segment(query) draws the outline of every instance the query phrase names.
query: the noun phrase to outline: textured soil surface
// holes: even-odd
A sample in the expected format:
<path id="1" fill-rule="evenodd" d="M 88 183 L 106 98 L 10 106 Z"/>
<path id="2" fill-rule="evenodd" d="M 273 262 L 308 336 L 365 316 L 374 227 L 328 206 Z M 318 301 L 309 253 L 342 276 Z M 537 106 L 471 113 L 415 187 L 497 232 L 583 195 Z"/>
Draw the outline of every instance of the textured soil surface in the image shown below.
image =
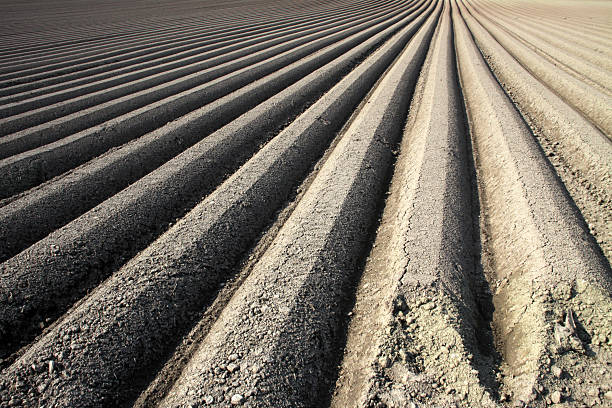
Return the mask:
<path id="1" fill-rule="evenodd" d="M 612 3 L 607 1 L 531 0 L 311 0 L 293 1 L 249 0 L 20 1 L 0 0 L 0 371 L 0 407 L 527 407 L 612 407 Z"/>

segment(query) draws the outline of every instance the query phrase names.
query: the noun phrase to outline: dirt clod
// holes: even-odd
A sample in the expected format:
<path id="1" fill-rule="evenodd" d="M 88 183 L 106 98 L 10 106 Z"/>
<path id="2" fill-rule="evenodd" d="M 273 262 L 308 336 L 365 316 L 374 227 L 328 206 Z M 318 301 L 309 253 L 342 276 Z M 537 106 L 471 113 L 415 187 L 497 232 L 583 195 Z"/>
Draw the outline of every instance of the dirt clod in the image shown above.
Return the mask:
<path id="1" fill-rule="evenodd" d="M 559 390 L 552 392 L 550 397 L 552 402 L 556 404 L 560 403 L 562 399 L 562 395 L 561 394 Z"/>
<path id="2" fill-rule="evenodd" d="M 235 394 L 231 396 L 231 400 L 230 401 L 232 405 L 240 405 L 244 401 L 244 397 L 242 395 L 238 394 Z"/>

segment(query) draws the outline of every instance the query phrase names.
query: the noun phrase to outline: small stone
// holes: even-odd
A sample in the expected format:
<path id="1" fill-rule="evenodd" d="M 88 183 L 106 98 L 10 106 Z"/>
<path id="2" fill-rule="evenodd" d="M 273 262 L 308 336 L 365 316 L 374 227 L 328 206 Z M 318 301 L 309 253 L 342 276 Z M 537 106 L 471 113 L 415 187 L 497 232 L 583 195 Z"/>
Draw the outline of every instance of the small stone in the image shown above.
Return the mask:
<path id="1" fill-rule="evenodd" d="M 588 395 L 594 397 L 598 397 L 600 392 L 599 388 L 595 387 L 588 390 Z"/>
<path id="2" fill-rule="evenodd" d="M 605 392 L 603 396 L 605 400 L 612 401 L 612 391 L 609 391 Z"/>
<path id="3" fill-rule="evenodd" d="M 578 293 L 582 293 L 586 290 L 588 286 L 588 282 L 582 279 L 577 279 L 576 282 L 576 290 Z"/>
<path id="4" fill-rule="evenodd" d="M 231 374 L 237 370 L 238 370 L 239 366 L 234 363 L 230 363 L 229 365 L 228 363 L 227 369 Z"/>
<path id="5" fill-rule="evenodd" d="M 241 404 L 244 400 L 244 398 L 242 395 L 238 394 L 234 394 L 231 398 L 232 399 L 230 401 L 232 405 L 237 405 Z"/>
<path id="6" fill-rule="evenodd" d="M 563 370 L 559 367 L 555 365 L 554 364 L 551 368 L 551 371 L 553 375 L 557 378 L 561 378 L 563 374 Z"/>
<path id="7" fill-rule="evenodd" d="M 431 309 L 435 308 L 435 303 L 431 302 L 427 302 L 429 303 L 425 303 L 422 307 L 426 310 L 433 310 Z"/>
<path id="8" fill-rule="evenodd" d="M 239 357 L 238 354 L 234 353 L 230 355 L 229 358 L 230 361 L 237 361 Z"/>
<path id="9" fill-rule="evenodd" d="M 379 361 L 380 366 L 383 368 L 387 368 L 390 364 L 390 359 L 386 356 L 381 356 L 378 361 Z"/>
<path id="10" fill-rule="evenodd" d="M 561 393 L 558 391 L 554 391 L 551 395 L 550 397 L 552 402 L 556 404 L 560 403 L 562 398 Z"/>
<path id="11" fill-rule="evenodd" d="M 49 374 L 52 374 L 54 372 L 55 368 L 55 362 L 52 360 L 51 359 L 48 363 L 48 370 Z"/>

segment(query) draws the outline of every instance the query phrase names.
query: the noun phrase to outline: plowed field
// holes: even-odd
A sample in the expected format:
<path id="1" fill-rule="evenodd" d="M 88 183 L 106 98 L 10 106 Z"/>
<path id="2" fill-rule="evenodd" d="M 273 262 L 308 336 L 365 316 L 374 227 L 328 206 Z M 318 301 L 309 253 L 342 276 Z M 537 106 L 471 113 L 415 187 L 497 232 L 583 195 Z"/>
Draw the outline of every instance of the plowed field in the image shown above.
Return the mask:
<path id="1" fill-rule="evenodd" d="M 306 0 L 296 1 L 246 0 L 222 2 L 186 0 L 0 1 L 0 387 L 0 407 L 189 407 L 212 406 L 285 407 L 612 407 L 612 3 L 604 1 L 534 0 Z"/>

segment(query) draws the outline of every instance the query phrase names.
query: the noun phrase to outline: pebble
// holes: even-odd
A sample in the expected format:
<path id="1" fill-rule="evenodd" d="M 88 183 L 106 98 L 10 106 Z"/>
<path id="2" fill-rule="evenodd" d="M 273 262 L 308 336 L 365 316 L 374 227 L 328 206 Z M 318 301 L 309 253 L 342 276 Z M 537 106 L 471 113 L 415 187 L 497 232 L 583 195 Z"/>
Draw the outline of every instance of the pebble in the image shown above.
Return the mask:
<path id="1" fill-rule="evenodd" d="M 230 401 L 232 405 L 237 405 L 241 404 L 244 400 L 244 398 L 242 395 L 238 394 L 234 394 L 231 398 L 232 399 Z"/>
<path id="2" fill-rule="evenodd" d="M 609 401 L 612 401 L 612 391 L 608 391 L 606 392 L 605 392 L 603 396 L 605 397 L 603 398 Z"/>
<path id="3" fill-rule="evenodd" d="M 587 391 L 589 392 L 587 392 L 589 396 L 595 397 L 599 396 L 599 392 L 600 392 L 599 388 L 595 387 L 597 388 L 592 388 Z"/>
<path id="4" fill-rule="evenodd" d="M 576 290 L 578 293 L 582 293 L 586 290 L 588 286 L 588 282 L 582 279 L 577 279 L 576 282 Z"/>
<path id="5" fill-rule="evenodd" d="M 563 374 L 563 370 L 559 367 L 555 365 L 554 364 L 551 368 L 551 371 L 556 378 L 561 378 Z"/>
<path id="6" fill-rule="evenodd" d="M 551 394 L 551 399 L 553 403 L 557 403 L 556 404 L 561 402 L 561 397 L 562 399 L 561 393 L 558 391 L 556 391 Z"/>
<path id="7" fill-rule="evenodd" d="M 48 370 L 49 374 L 52 374 L 54 372 L 55 368 L 55 362 L 52 360 L 51 359 L 48 363 Z"/>
<path id="8" fill-rule="evenodd" d="M 432 302 L 427 302 L 429 303 L 425 303 L 422 307 L 426 310 L 431 310 L 435 308 L 435 304 Z"/>
<path id="9" fill-rule="evenodd" d="M 385 356 L 381 356 L 379 359 L 379 363 L 382 368 L 387 368 L 390 364 L 390 360 L 389 358 Z"/>
<path id="10" fill-rule="evenodd" d="M 235 361 L 238 360 L 239 357 L 238 354 L 234 353 L 229 356 L 229 360 L 231 361 Z"/>
<path id="11" fill-rule="evenodd" d="M 234 363 L 230 363 L 229 365 L 228 363 L 227 369 L 231 374 L 237 370 L 238 370 L 239 366 Z"/>

